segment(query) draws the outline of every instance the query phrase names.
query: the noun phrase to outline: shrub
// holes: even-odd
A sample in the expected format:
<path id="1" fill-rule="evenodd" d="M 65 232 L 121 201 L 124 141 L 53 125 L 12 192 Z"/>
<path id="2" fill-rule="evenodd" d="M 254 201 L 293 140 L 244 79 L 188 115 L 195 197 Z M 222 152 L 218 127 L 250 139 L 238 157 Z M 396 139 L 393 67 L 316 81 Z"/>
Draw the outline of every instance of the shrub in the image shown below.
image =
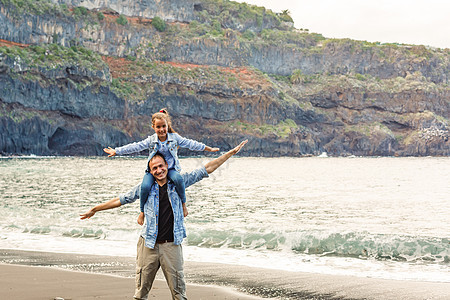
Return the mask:
<path id="1" fill-rule="evenodd" d="M 304 80 L 302 72 L 300 69 L 295 69 L 290 77 L 290 82 L 293 84 L 295 84 L 303 82 Z"/>
<path id="2" fill-rule="evenodd" d="M 166 29 L 166 25 L 165 21 L 160 18 L 161 17 L 155 16 L 152 21 L 152 24 L 158 31 L 162 32 Z"/>
<path id="3" fill-rule="evenodd" d="M 250 40 L 254 39 L 256 35 L 255 34 L 253 31 L 247 29 L 242 35 L 242 37 L 247 39 Z"/>
<path id="4" fill-rule="evenodd" d="M 84 7 L 75 7 L 73 10 L 73 14 L 78 17 L 80 16 L 84 16 L 87 15 L 88 10 Z"/>
<path id="5" fill-rule="evenodd" d="M 287 22 L 293 23 L 293 20 L 291 16 L 290 15 L 290 11 L 288 10 L 283 10 L 281 14 L 278 15 L 282 21 Z"/>
<path id="6" fill-rule="evenodd" d="M 54 44 L 58 43 L 59 39 L 59 35 L 56 33 L 55 32 L 52 36 L 52 43 L 56 43 Z"/>
<path id="7" fill-rule="evenodd" d="M 38 45 L 34 46 L 31 46 L 30 49 L 34 51 L 36 53 L 40 55 L 45 53 L 45 49 L 42 47 Z"/>
<path id="8" fill-rule="evenodd" d="M 222 32 L 222 27 L 219 21 L 215 20 L 214 20 L 211 25 L 212 29 L 218 31 L 218 32 Z"/>
<path id="9" fill-rule="evenodd" d="M 195 20 L 193 20 L 189 25 L 190 28 L 197 28 L 199 26 L 199 22 Z"/>
<path id="10" fill-rule="evenodd" d="M 356 73 L 355 76 L 356 79 L 362 81 L 366 81 L 367 79 L 365 75 L 358 73 Z"/>
<path id="11" fill-rule="evenodd" d="M 103 13 L 102 12 L 98 12 L 97 15 L 98 20 L 100 20 L 100 21 L 104 20 L 105 17 Z"/>
<path id="12" fill-rule="evenodd" d="M 116 20 L 117 23 L 121 25 L 125 25 L 128 24 L 128 20 L 127 19 L 124 15 L 120 15 Z"/>

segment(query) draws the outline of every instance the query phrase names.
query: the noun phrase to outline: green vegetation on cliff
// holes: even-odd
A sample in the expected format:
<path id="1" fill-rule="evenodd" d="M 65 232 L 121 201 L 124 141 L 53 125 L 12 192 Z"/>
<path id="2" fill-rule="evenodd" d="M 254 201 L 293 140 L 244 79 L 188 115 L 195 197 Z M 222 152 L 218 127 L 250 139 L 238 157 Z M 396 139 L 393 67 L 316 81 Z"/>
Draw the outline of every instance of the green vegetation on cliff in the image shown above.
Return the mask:
<path id="1" fill-rule="evenodd" d="M 109 87 L 120 97 L 132 101 L 145 101 L 155 90 L 155 86 L 159 86 L 159 92 L 166 95 L 180 95 L 193 96 L 200 92 L 215 93 L 225 99 L 235 97 L 236 93 L 247 94 L 256 92 L 255 84 L 264 85 L 269 93 L 272 86 L 271 82 L 260 72 L 251 68 L 241 68 L 233 69 L 214 66 L 164 63 L 151 61 L 145 58 L 139 59 L 132 57 L 128 59 L 107 57 L 106 61 L 119 66 L 111 70 L 113 77 L 112 81 L 103 80 L 101 85 Z M 4 55 L 13 61 L 15 65 L 20 66 L 20 70 L 13 75 L 29 81 L 48 82 L 53 80 L 41 72 L 76 66 L 89 71 L 93 74 L 109 72 L 109 66 L 99 54 L 80 46 L 65 47 L 55 44 L 44 44 L 25 47 L 0 47 L 0 56 Z M 72 83 L 81 89 L 95 82 L 81 79 Z"/>
<path id="2" fill-rule="evenodd" d="M 15 6 L 15 16 L 18 17 L 22 16 L 25 13 L 36 15 L 42 15 L 47 14 L 51 15 L 58 14 L 68 14 L 69 12 L 66 5 L 59 5 L 54 3 L 50 0 L 0 0 L 1 3 L 6 6 Z"/>
<path id="3" fill-rule="evenodd" d="M 167 26 L 165 21 L 160 18 L 160 17 L 157 16 L 152 19 L 152 24 L 157 30 L 161 32 L 165 31 L 166 27 Z"/>
<path id="4" fill-rule="evenodd" d="M 63 66 L 67 66 L 76 65 L 91 70 L 101 70 L 108 66 L 103 61 L 98 53 L 81 46 L 64 47 L 57 44 L 42 44 L 40 45 L 34 45 L 24 48 L 16 46 L 10 47 L 0 47 L 0 54 L 4 54 L 14 60 L 19 59 L 21 63 L 30 68 L 37 68 L 54 69 Z"/>
<path id="5" fill-rule="evenodd" d="M 120 70 L 111 70 L 113 74 L 112 88 L 119 96 L 132 101 L 142 101 L 147 99 L 154 91 L 156 85 L 167 85 L 165 86 L 159 86 L 159 92 L 168 95 L 184 95 L 187 97 L 197 95 L 197 93 L 214 93 L 222 99 L 231 99 L 240 94 L 256 93 L 256 84 L 260 85 L 259 89 L 264 85 L 264 89 L 257 92 L 271 92 L 272 83 L 260 72 L 251 68 L 239 68 L 233 69 L 214 66 L 168 63 L 156 62 L 144 59 L 126 60 L 119 58 L 110 58 L 111 60 L 120 61 Z"/>
<path id="6" fill-rule="evenodd" d="M 344 75 L 340 74 L 323 74 L 307 75 L 302 73 L 302 71 L 297 69 L 293 72 L 291 76 L 271 76 L 281 83 L 289 83 L 291 89 L 296 91 L 297 96 L 305 97 L 309 95 L 317 94 L 323 91 L 338 89 L 345 91 L 357 91 L 383 93 L 389 93 L 394 94 L 406 91 L 416 91 L 420 90 L 426 92 L 442 92 L 448 90 L 448 86 L 435 84 L 425 77 L 418 71 L 408 74 L 404 77 L 400 77 L 381 79 L 368 74 L 350 73 Z"/>
<path id="7" fill-rule="evenodd" d="M 11 16 L 17 20 L 22 20 L 27 17 L 27 15 L 31 16 L 36 15 L 36 16 L 61 17 L 69 17 L 79 21 L 87 22 L 87 24 L 94 23 L 98 20 L 103 20 L 102 16 L 98 15 L 101 13 L 95 13 L 82 6 L 74 7 L 69 8 L 66 4 L 58 4 L 50 0 L 0 0 L 0 3 L 6 6 L 13 7 Z"/>
<path id="8" fill-rule="evenodd" d="M 28 120 L 34 118 L 44 118 L 44 117 L 41 112 L 34 111 L 30 109 L 13 109 L 9 108 L 7 104 L 2 102 L 0 102 L 0 117 L 5 117 L 10 119 L 15 123 L 19 123 L 25 120 Z M 50 124 L 50 122 L 52 121 L 48 120 Z"/>
<path id="9" fill-rule="evenodd" d="M 264 28 L 264 23 L 269 23 L 275 26 L 279 26 L 285 17 L 282 18 L 270 10 L 267 10 L 263 7 L 248 4 L 244 2 L 240 3 L 232 1 L 220 0 L 202 0 L 195 8 L 197 20 L 201 22 L 210 24 L 217 20 L 224 28 L 239 24 L 254 24 L 261 29 Z"/>
<path id="10" fill-rule="evenodd" d="M 290 134 L 294 133 L 299 129 L 299 125 L 297 125 L 292 119 L 287 119 L 282 121 L 275 125 L 265 124 L 260 125 L 256 124 L 239 121 L 235 121 L 228 125 L 232 130 L 235 129 L 242 133 L 265 137 L 272 135 L 274 135 L 282 139 L 286 139 Z"/>
<path id="11" fill-rule="evenodd" d="M 393 136 L 392 132 L 388 127 L 384 125 L 379 122 L 375 122 L 371 123 L 366 123 L 355 125 L 351 125 L 347 126 L 344 128 L 344 132 L 356 132 L 368 137 L 375 136 L 373 135 L 379 134 L 391 136 Z"/>

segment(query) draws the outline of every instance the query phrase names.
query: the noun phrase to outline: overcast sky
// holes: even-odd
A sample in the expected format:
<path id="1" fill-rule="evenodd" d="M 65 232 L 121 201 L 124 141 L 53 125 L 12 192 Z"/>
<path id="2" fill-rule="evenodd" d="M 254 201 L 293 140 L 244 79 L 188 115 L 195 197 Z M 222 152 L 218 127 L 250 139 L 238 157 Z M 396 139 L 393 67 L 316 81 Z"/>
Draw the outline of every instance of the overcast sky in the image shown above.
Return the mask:
<path id="1" fill-rule="evenodd" d="M 442 48 L 450 48 L 450 0 L 307 0 L 238 0 L 238 1 L 265 7 L 275 12 L 280 12 L 286 9 L 290 11 L 296 28 L 307 28 L 312 32 L 319 33 L 328 38 L 348 38 L 373 42 L 393 42 L 426 45 Z"/>

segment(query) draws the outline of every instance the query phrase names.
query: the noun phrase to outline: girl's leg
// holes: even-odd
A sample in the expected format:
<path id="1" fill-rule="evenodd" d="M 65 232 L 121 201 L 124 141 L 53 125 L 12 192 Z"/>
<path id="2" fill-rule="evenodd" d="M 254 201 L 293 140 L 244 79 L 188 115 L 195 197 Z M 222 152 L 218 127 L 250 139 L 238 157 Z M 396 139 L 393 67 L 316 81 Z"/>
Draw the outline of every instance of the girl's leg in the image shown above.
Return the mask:
<path id="1" fill-rule="evenodd" d="M 173 182 L 175 186 L 175 188 L 183 204 L 184 203 L 186 202 L 185 189 L 185 184 L 183 179 L 179 172 L 178 172 L 174 169 L 170 169 L 168 172 L 168 176 Z"/>
<path id="2" fill-rule="evenodd" d="M 155 181 L 153 176 L 151 173 L 147 172 L 146 172 L 143 178 L 140 191 L 140 211 L 143 212 L 144 212 L 144 206 L 147 201 L 151 188 Z"/>

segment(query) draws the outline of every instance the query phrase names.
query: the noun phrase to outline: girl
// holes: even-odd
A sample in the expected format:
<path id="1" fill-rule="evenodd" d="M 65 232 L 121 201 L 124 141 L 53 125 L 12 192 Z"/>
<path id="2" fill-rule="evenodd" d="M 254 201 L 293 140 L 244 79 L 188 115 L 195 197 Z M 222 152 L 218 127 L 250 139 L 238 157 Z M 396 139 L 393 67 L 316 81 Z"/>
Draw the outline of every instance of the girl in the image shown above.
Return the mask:
<path id="1" fill-rule="evenodd" d="M 176 133 L 172 126 L 170 117 L 166 109 L 161 109 L 160 111 L 152 115 L 152 128 L 156 131 L 153 135 L 144 140 L 113 149 L 110 147 L 104 149 L 105 152 L 109 154 L 108 157 L 139 152 L 145 149 L 149 149 L 149 156 L 148 161 L 158 152 L 162 153 L 168 165 L 168 177 L 174 183 L 176 190 L 182 201 L 184 216 L 188 215 L 185 203 L 186 199 L 184 182 L 179 172 L 181 169 L 177 153 L 178 147 L 188 148 L 197 151 L 207 151 L 214 152 L 219 151 L 219 148 L 212 148 L 202 143 L 182 137 Z M 138 223 L 143 226 L 144 218 L 144 204 L 146 203 L 151 187 L 155 181 L 149 170 L 147 161 L 147 168 L 141 185 L 140 198 L 140 214 L 138 218 Z"/>

